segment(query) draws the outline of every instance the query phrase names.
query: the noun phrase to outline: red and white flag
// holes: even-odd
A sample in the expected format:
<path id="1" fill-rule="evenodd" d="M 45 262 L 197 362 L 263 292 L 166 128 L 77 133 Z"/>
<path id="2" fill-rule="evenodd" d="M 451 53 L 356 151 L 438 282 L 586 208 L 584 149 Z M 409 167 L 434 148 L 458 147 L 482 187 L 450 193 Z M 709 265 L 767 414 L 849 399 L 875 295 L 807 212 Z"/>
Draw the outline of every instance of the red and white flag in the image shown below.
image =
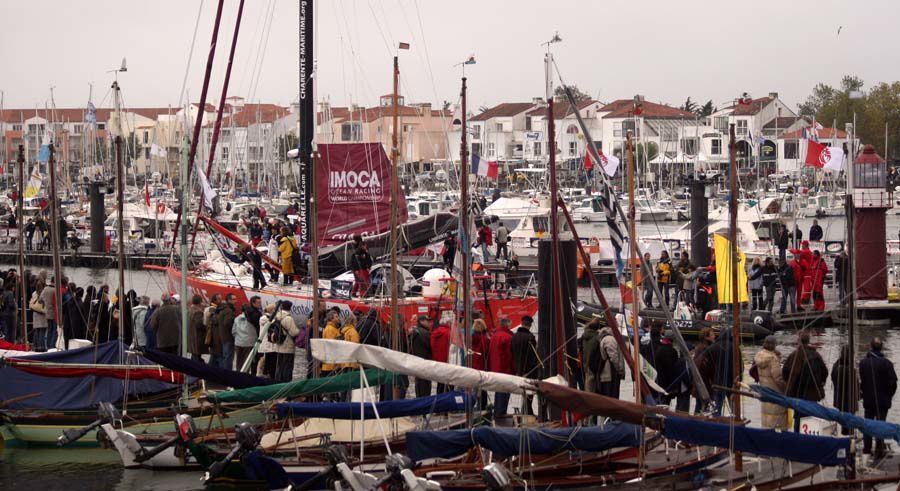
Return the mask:
<path id="1" fill-rule="evenodd" d="M 604 171 L 608 176 L 613 177 L 615 174 L 619 165 L 620 161 L 616 156 L 607 156 L 602 152 L 600 153 L 601 165 Z M 589 152 L 584 155 L 583 163 L 585 170 L 591 170 L 593 167 L 593 163 Z"/>
<path id="2" fill-rule="evenodd" d="M 839 171 L 842 167 L 844 159 L 844 153 L 842 147 L 832 146 L 827 146 L 812 140 L 807 140 L 807 151 L 805 165 L 813 167 Z"/>

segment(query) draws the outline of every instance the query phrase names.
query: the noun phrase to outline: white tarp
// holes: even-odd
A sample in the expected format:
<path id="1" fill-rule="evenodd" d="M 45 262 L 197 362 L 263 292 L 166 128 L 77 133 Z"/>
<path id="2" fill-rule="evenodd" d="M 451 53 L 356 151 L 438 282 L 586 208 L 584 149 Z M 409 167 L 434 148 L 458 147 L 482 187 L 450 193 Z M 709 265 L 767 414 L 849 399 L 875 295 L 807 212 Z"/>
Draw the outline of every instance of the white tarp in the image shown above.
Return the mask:
<path id="1" fill-rule="evenodd" d="M 358 363 L 404 375 L 408 375 L 427 379 L 456 387 L 500 392 L 521 393 L 532 386 L 528 379 L 512 375 L 477 370 L 445 363 L 426 360 L 416 356 L 380 347 L 337 340 L 311 339 L 310 343 L 313 357 L 322 362 L 329 363 Z"/>

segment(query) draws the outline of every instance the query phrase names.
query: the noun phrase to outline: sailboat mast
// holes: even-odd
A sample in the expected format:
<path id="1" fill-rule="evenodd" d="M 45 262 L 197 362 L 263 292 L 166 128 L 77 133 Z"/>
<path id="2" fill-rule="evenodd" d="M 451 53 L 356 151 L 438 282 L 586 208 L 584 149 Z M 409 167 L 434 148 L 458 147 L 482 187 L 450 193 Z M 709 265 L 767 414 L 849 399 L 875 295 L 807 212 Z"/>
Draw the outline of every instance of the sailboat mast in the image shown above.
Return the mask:
<path id="1" fill-rule="evenodd" d="M 23 338 L 23 343 L 27 345 L 27 321 L 26 306 L 28 305 L 27 290 L 24 280 L 25 263 L 24 256 L 24 241 L 25 239 L 24 226 L 25 215 L 24 210 L 24 191 L 25 181 L 24 177 L 25 165 L 25 149 L 24 145 L 18 145 L 17 166 L 18 178 L 17 185 L 17 235 L 18 257 L 18 269 L 20 281 L 21 307 L 22 316 L 21 323 Z"/>
<path id="2" fill-rule="evenodd" d="M 741 333 L 740 316 L 741 309 L 738 285 L 738 273 L 739 261 L 737 241 L 737 194 L 738 190 L 737 181 L 736 149 L 734 124 L 731 124 L 729 132 L 730 184 L 730 239 L 731 244 L 730 257 L 730 265 L 732 305 L 732 353 L 733 375 L 736 381 L 742 371 L 739 354 Z M 739 391 L 734 391 L 732 397 L 732 406 L 735 419 L 740 421 L 741 415 L 741 397 Z M 734 452 L 734 459 L 735 471 L 742 472 L 742 457 L 740 452 Z"/>
<path id="3" fill-rule="evenodd" d="M 59 231 L 58 204 L 56 184 L 56 163 L 54 142 L 49 145 L 50 154 L 48 163 L 50 179 L 50 195 L 49 204 L 51 211 L 51 224 L 49 228 L 50 232 L 52 256 L 52 260 L 54 284 L 55 290 L 53 298 L 53 310 L 58 314 L 61 312 L 60 305 L 61 267 L 59 253 Z M 55 318 L 59 319 L 59 315 Z"/>
<path id="4" fill-rule="evenodd" d="M 549 222 L 550 238 L 551 281 L 553 296 L 553 314 L 557 344 L 555 353 L 557 374 L 566 378 L 566 351 L 565 347 L 567 343 L 562 315 L 562 294 L 560 282 L 559 257 L 559 239 L 558 220 L 559 208 L 558 204 L 559 196 L 558 185 L 556 173 L 556 152 L 553 91 L 552 87 L 553 59 L 548 46 L 548 51 L 545 56 L 547 111 L 548 145 L 548 164 L 550 195 L 550 218 Z"/>
<path id="5" fill-rule="evenodd" d="M 190 145 L 190 139 L 185 132 L 180 150 L 180 156 L 181 208 L 182 212 L 181 217 L 180 252 L 181 261 L 180 266 L 180 292 L 181 300 L 180 304 L 182 325 L 181 334 L 182 356 L 187 357 L 189 349 L 188 342 L 189 317 L 188 310 L 188 285 L 187 281 L 188 269 L 188 253 L 187 229 L 189 222 L 190 200 L 190 186 L 188 166 L 188 149 Z M 182 396 L 185 401 L 190 398 L 189 386 L 184 383 Z M 202 210 L 202 200 L 199 206 Z"/>
<path id="6" fill-rule="evenodd" d="M 631 306 L 632 314 L 632 328 L 633 360 L 634 366 L 632 372 L 634 380 L 635 401 L 640 405 L 642 396 L 641 389 L 642 381 L 640 363 L 640 343 L 638 332 L 640 301 L 637 294 L 638 266 L 639 261 L 636 238 L 635 213 L 635 170 L 634 150 L 631 131 L 626 135 L 627 161 L 627 184 L 629 200 L 628 221 L 629 262 L 632 285 L 632 302 Z"/>
<path id="7" fill-rule="evenodd" d="M 471 347 L 471 324 L 472 320 L 471 287 L 471 264 L 470 259 L 471 255 L 469 233 L 469 213 L 470 209 L 468 156 L 467 133 L 467 78 L 462 76 L 461 94 L 461 132 L 460 155 L 460 179 L 459 238 L 460 248 L 459 252 L 462 256 L 462 270 L 463 330 L 466 366 L 471 366 L 471 358 L 467 352 Z M 471 427 L 473 415 L 471 407 L 467 405 L 466 418 L 467 427 Z"/>
<path id="8" fill-rule="evenodd" d="M 115 80 L 113 86 L 117 128 L 118 132 L 115 140 L 116 154 L 117 213 L 117 224 L 118 246 L 117 258 L 118 274 L 118 292 L 117 299 L 120 315 L 120 338 L 125 334 L 121 330 L 126 324 L 124 320 L 125 311 L 124 307 L 125 297 L 125 238 L 124 215 L 125 188 L 124 147 L 124 140 L 122 135 L 120 86 Z"/>
<path id="9" fill-rule="evenodd" d="M 393 350 L 399 350 L 400 326 L 398 308 L 398 283 L 397 279 L 398 271 L 397 257 L 398 223 L 398 166 L 399 151 L 398 144 L 398 100 L 399 66 L 398 56 L 394 56 L 393 61 L 392 124 L 391 169 L 390 191 L 391 195 L 390 200 L 390 273 L 389 278 L 391 323 Z M 399 388 L 394 386 L 395 399 L 400 399 Z"/>

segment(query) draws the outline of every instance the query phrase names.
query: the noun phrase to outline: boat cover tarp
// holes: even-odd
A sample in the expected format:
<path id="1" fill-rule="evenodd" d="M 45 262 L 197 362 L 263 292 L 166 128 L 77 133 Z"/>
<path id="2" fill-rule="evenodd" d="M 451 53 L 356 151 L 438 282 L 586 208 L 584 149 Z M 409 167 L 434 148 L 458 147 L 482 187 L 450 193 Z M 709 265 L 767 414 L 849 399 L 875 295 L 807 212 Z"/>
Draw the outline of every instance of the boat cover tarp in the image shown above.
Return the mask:
<path id="1" fill-rule="evenodd" d="M 289 416 L 340 419 L 359 419 L 361 406 L 364 408 L 363 415 L 365 419 L 374 419 L 376 415 L 380 418 L 390 418 L 463 411 L 474 403 L 474 398 L 468 397 L 463 391 L 455 391 L 446 393 L 405 400 L 391 400 L 374 403 L 368 401 L 362 405 L 358 402 L 340 402 L 313 403 L 299 402 L 281 403 L 276 406 L 279 417 L 284 418 Z"/>
<path id="2" fill-rule="evenodd" d="M 330 363 L 358 363 L 383 369 L 399 374 L 420 377 L 424 376 L 430 380 L 456 387 L 522 394 L 526 388 L 533 385 L 528 379 L 512 375 L 482 371 L 441 362 L 426 360 L 422 358 L 381 347 L 338 340 L 322 339 L 310 339 L 313 357 L 320 361 Z"/>
<path id="3" fill-rule="evenodd" d="M 258 377 L 244 373 L 220 368 L 179 356 L 152 349 L 146 349 L 143 354 L 147 359 L 173 370 L 213 383 L 229 387 L 242 388 L 274 384 L 274 380 Z"/>
<path id="4" fill-rule="evenodd" d="M 755 384 L 751 386 L 752 390 L 758 394 L 761 401 L 792 409 L 802 414 L 836 422 L 842 426 L 858 430 L 865 435 L 880 439 L 891 439 L 900 442 L 900 425 L 893 423 L 863 418 L 853 414 L 825 407 L 815 402 L 789 397 L 774 390 L 763 386 Z"/>
<path id="5" fill-rule="evenodd" d="M 450 458 L 463 454 L 470 448 L 477 445 L 490 450 L 500 458 L 522 454 L 547 455 L 573 450 L 597 452 L 619 447 L 637 447 L 640 443 L 641 428 L 636 425 L 615 422 L 601 426 L 579 426 L 563 428 L 500 428 L 484 426 L 471 429 L 440 431 L 414 431 L 406 434 L 406 446 L 409 457 L 416 461 L 432 458 Z"/>
<path id="6" fill-rule="evenodd" d="M 9 366 L 2 366 L 0 372 L 0 401 L 7 401 L 17 398 L 23 398 L 8 405 L 9 409 L 32 409 L 69 410 L 94 408 L 100 401 L 116 403 L 121 400 L 125 392 L 125 381 L 120 379 L 91 375 L 72 377 L 46 377 L 25 372 Z M 98 345 L 64 351 L 45 353 L 24 357 L 20 359 L 56 363 L 89 364 L 106 364 L 153 365 L 154 363 L 139 355 L 126 353 L 127 347 L 117 340 Z M 156 380 L 129 380 L 127 384 L 128 394 L 132 396 L 161 392 L 177 386 Z M 24 397 L 37 394 L 33 397 Z"/>
<path id="7" fill-rule="evenodd" d="M 350 391 L 360 387 L 360 379 L 358 371 L 349 371 L 337 375 L 313 379 L 298 380 L 290 382 L 218 392 L 209 395 L 208 400 L 215 403 L 234 402 L 261 402 L 275 399 Z M 369 385 L 373 386 L 386 384 L 392 380 L 392 374 L 383 370 L 367 369 L 365 375 Z"/>
<path id="8" fill-rule="evenodd" d="M 157 365 L 152 365 L 146 368 L 137 368 L 131 365 L 89 366 L 74 366 L 69 363 L 51 363 L 27 359 L 23 357 L 7 359 L 6 365 L 31 374 L 50 377 L 79 377 L 91 375 L 105 377 L 133 380 L 157 380 L 174 384 L 180 384 L 184 382 L 184 375 L 179 372 L 161 367 Z"/>
<path id="9" fill-rule="evenodd" d="M 829 466 L 842 465 L 846 463 L 850 447 L 850 439 L 808 435 L 798 433 L 706 422 L 677 417 L 666 417 L 663 433 L 666 438 L 695 444 L 731 449 L 760 456 L 783 458 L 790 461 Z"/>
<path id="10" fill-rule="evenodd" d="M 538 392 L 544 396 L 548 401 L 562 409 L 574 412 L 582 416 L 594 415 L 608 417 L 618 421 L 647 426 L 653 428 L 659 428 L 662 420 L 657 417 L 672 416 L 677 416 L 700 421 L 714 421 L 724 423 L 730 423 L 730 419 L 726 417 L 711 418 L 677 413 L 663 407 L 637 404 L 638 403 L 607 397 L 602 395 L 579 390 L 561 385 L 543 382 L 538 382 Z"/>

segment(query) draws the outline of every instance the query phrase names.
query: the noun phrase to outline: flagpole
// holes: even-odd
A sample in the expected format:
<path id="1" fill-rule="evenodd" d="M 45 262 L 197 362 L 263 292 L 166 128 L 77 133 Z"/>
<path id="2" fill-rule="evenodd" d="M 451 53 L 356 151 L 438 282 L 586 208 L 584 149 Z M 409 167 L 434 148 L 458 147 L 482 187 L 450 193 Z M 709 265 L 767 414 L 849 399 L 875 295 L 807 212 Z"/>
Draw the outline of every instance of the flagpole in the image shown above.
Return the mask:
<path id="1" fill-rule="evenodd" d="M 468 351 L 471 347 L 471 322 L 472 306 L 470 301 L 471 295 L 471 283 L 470 260 L 471 256 L 469 234 L 469 206 L 470 202 L 468 184 L 469 171 L 468 166 L 467 121 L 467 78 L 463 75 L 461 89 L 461 125 L 460 162 L 460 184 L 459 239 L 460 249 L 459 253 L 463 257 L 462 266 L 463 330 L 466 366 L 470 365 L 471 356 L 468 356 Z M 472 428 L 473 418 L 471 406 L 467 405 L 466 418 L 467 427 Z"/>
<path id="2" fill-rule="evenodd" d="M 399 154 L 398 141 L 398 124 L 399 110 L 398 105 L 399 65 L 399 55 L 394 55 L 393 61 L 392 125 L 391 170 L 390 191 L 391 195 L 390 220 L 390 262 L 391 266 L 389 278 L 392 342 L 394 350 L 400 350 L 399 340 L 401 335 L 398 292 L 398 265 L 397 248 L 399 219 L 398 212 L 398 166 L 397 168 Z M 400 399 L 401 395 L 399 385 L 393 384 L 393 395 L 395 400 Z"/>

